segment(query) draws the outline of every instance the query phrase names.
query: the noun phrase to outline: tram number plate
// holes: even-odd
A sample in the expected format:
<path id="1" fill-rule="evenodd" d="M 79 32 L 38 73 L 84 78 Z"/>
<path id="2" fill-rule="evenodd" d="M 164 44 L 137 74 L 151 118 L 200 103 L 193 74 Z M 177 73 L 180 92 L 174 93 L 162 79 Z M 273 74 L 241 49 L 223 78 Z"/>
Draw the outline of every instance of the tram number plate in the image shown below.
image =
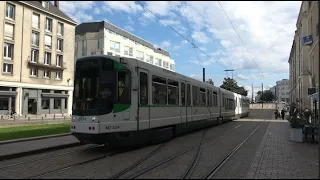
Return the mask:
<path id="1" fill-rule="evenodd" d="M 111 130 L 117 129 L 121 128 L 117 125 L 109 125 L 111 126 L 106 126 L 106 128 L 104 129 Z"/>

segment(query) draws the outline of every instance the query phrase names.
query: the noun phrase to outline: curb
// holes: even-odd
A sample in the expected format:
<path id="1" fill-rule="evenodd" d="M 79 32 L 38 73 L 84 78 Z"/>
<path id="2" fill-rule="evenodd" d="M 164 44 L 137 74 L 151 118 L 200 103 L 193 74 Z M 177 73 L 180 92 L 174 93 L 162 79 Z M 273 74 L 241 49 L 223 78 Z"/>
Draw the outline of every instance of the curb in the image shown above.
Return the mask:
<path id="1" fill-rule="evenodd" d="M 50 147 L 41 149 L 33 150 L 25 152 L 17 153 L 13 154 L 5 155 L 0 156 L 0 161 L 14 159 L 14 158 L 18 158 L 26 156 L 28 156 L 36 154 L 43 153 L 51 151 L 53 151 L 61 149 L 74 147 L 82 145 L 84 143 L 78 142 L 74 143 L 68 144 L 63 145 Z"/>
<path id="2" fill-rule="evenodd" d="M 21 142 L 28 141 L 38 140 L 51 138 L 60 137 L 71 135 L 71 133 L 64 133 L 62 134 L 58 134 L 45 136 L 35 137 L 28 138 L 18 139 L 12 140 L 0 141 L 0 145 L 15 143 Z"/>

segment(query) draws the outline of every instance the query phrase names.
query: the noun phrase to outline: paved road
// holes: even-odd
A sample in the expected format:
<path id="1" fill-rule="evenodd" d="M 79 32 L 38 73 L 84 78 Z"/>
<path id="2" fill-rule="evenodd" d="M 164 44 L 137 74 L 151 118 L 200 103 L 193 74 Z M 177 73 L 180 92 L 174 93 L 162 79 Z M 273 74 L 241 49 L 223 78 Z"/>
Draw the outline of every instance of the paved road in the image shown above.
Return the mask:
<path id="1" fill-rule="evenodd" d="M 200 158 L 196 165 L 195 170 L 190 178 L 201 178 L 232 149 L 257 127 L 261 123 L 262 123 L 254 134 L 224 165 L 212 178 L 253 178 L 257 179 L 284 178 L 300 179 L 305 178 L 317 178 L 318 168 L 319 168 L 317 144 L 307 143 L 298 143 L 290 141 L 290 127 L 288 121 L 278 120 L 271 120 L 273 116 L 273 109 L 252 109 L 249 117 L 244 119 L 238 120 L 218 126 L 210 128 L 204 138 L 206 141 L 213 137 L 219 138 L 204 145 L 200 154 Z M 135 163 L 158 147 L 160 145 L 154 145 L 124 153 L 72 167 L 65 170 L 46 174 L 43 178 L 109 178 L 116 173 Z M 0 178 L 25 178 L 58 168 L 62 168 L 66 165 L 96 157 L 97 152 L 85 152 L 87 153 L 69 154 L 59 158 L 53 158 L 32 163 L 24 164 L 15 167 L 0 169 Z M 164 145 L 164 147 L 149 159 L 126 174 L 122 177 L 127 177 L 167 157 L 198 144 L 204 131 L 199 131 L 176 138 Z M 138 177 L 140 178 L 181 178 L 197 151 L 194 150 L 168 163 L 164 164 L 149 172 Z M 229 129 L 228 133 L 222 134 Z"/>

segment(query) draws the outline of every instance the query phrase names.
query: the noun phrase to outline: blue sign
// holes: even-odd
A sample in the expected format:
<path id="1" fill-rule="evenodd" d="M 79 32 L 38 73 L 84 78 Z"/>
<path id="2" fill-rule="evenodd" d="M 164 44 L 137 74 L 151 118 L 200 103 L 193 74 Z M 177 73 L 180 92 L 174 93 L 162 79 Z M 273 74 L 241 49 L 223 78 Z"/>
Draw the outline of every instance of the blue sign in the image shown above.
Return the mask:
<path id="1" fill-rule="evenodd" d="M 306 36 L 302 38 L 302 43 L 301 41 L 302 45 L 308 45 L 313 43 L 312 35 L 308 35 L 310 36 Z"/>

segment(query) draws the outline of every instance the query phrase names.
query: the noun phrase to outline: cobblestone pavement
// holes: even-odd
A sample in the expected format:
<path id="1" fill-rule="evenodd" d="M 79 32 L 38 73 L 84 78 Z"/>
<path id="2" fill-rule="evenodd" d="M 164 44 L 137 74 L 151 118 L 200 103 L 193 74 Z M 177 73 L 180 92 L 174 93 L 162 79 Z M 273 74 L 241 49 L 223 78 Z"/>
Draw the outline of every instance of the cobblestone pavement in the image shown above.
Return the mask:
<path id="1" fill-rule="evenodd" d="M 268 179 L 289 178 L 293 179 L 310 178 L 318 178 L 318 171 L 319 165 L 317 164 L 318 160 L 318 144 L 302 143 L 298 143 L 290 141 L 290 130 L 289 123 L 282 123 L 272 122 L 263 138 L 257 151 L 250 167 L 247 173 L 246 178 L 251 179 L 253 178 L 258 179 Z"/>
<path id="2" fill-rule="evenodd" d="M 28 141 L 20 142 L 5 144 L 0 145 L 0 156 L 8 155 L 13 154 L 19 153 L 36 150 L 46 148 L 75 143 L 79 142 L 74 136 L 70 135 L 68 136 L 57 137 L 51 138 L 43 139 Z"/>

